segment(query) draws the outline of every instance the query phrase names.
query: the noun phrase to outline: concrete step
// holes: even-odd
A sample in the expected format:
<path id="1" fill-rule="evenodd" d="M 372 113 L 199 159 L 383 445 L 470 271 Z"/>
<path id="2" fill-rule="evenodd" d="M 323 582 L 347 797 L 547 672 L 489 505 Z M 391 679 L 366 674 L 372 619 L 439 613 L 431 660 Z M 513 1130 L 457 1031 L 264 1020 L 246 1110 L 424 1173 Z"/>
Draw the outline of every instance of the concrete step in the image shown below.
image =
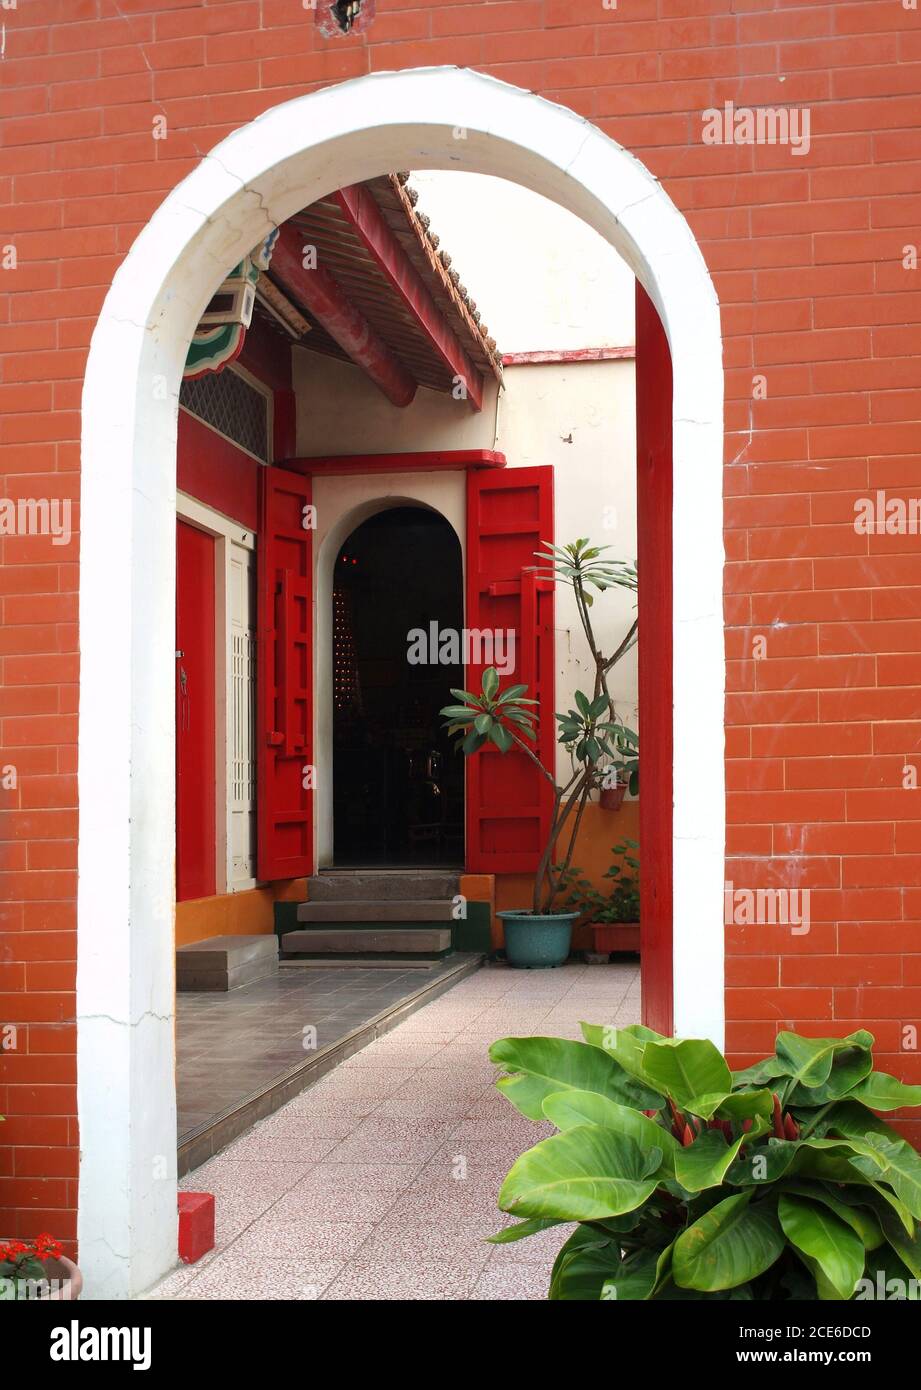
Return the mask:
<path id="1" fill-rule="evenodd" d="M 181 946 L 176 950 L 176 987 L 179 992 L 216 991 L 223 992 L 265 977 L 278 969 L 278 938 L 273 934 L 254 936 L 221 936 Z"/>
<path id="2" fill-rule="evenodd" d="M 437 955 L 451 948 L 451 932 L 449 928 L 372 929 L 368 927 L 355 929 L 326 929 L 316 928 L 285 933 L 281 939 L 282 950 L 287 953 L 306 953 L 318 955 L 393 955 Z"/>
<path id="3" fill-rule="evenodd" d="M 448 922 L 452 920 L 453 906 L 450 899 L 419 900 L 379 900 L 309 901 L 298 906 L 297 917 L 298 922 L 323 924 L 337 922 L 361 924 L 373 927 L 378 924 L 389 923 L 400 925 L 416 922 L 425 923 Z"/>
<path id="4" fill-rule="evenodd" d="M 418 870 L 384 870 L 326 871 L 308 879 L 308 897 L 311 902 L 374 901 L 398 900 L 439 899 L 448 901 L 458 893 L 459 875 L 456 871 Z"/>

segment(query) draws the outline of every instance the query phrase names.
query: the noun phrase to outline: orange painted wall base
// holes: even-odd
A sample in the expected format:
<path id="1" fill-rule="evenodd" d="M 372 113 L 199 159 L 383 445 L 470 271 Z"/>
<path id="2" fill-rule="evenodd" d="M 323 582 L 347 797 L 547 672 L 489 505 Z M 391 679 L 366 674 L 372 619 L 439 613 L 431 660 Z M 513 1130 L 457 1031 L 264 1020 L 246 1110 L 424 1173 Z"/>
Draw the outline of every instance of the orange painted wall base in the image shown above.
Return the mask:
<path id="1" fill-rule="evenodd" d="M 611 848 L 624 839 L 639 840 L 639 800 L 625 800 L 618 812 L 605 811 L 595 802 L 586 807 L 573 862 L 595 886 L 602 890 L 608 886 L 603 876 L 612 861 Z M 530 908 L 533 891 L 533 876 L 520 875 L 497 875 L 495 882 L 495 911 L 514 908 Z M 592 949 L 592 934 L 587 927 L 579 927 L 573 937 L 574 950 Z M 493 916 L 493 947 L 499 949 L 503 944 L 501 920 Z"/>
<path id="2" fill-rule="evenodd" d="M 274 902 L 279 901 L 303 901 L 307 898 L 305 878 L 276 882 L 265 887 L 181 902 L 176 905 L 176 945 L 181 946 L 223 935 L 250 935 L 271 934 L 274 930 Z"/>

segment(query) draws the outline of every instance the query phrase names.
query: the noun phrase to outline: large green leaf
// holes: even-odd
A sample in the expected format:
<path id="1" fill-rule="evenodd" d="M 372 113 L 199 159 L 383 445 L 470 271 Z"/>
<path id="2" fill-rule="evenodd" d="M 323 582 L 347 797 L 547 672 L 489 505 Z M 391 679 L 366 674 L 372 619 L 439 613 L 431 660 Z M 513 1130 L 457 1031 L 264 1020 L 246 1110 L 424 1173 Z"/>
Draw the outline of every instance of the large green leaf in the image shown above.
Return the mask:
<path id="1" fill-rule="evenodd" d="M 844 1300 L 851 1298 L 864 1269 L 865 1251 L 863 1242 L 854 1229 L 824 1204 L 784 1192 L 778 1201 L 778 1217 L 787 1240 L 806 1258 L 808 1267 L 815 1272 L 820 1297 Z"/>
<path id="2" fill-rule="evenodd" d="M 882 1230 L 886 1240 L 915 1278 L 921 1280 L 921 1227 L 914 1225 L 913 1235 L 908 1235 L 893 1213 L 889 1212 L 882 1217 Z"/>
<path id="3" fill-rule="evenodd" d="M 513 1105 L 529 1118 L 540 1121 L 544 1118 L 542 1106 L 547 1096 L 568 1089 L 596 1092 L 618 1103 L 642 1109 L 661 1108 L 663 1098 L 630 1078 L 614 1059 L 598 1048 L 571 1040 L 543 1037 L 513 1038 L 500 1039 L 491 1046 L 489 1054 L 492 1061 L 514 1074 L 500 1079 L 496 1086 Z"/>
<path id="4" fill-rule="evenodd" d="M 647 1081 L 670 1097 L 679 1105 L 684 1105 L 698 1097 L 729 1093 L 732 1085 L 731 1072 L 722 1055 L 713 1043 L 706 1039 L 664 1040 L 646 1042 L 643 1057 L 643 1070 Z"/>
<path id="5" fill-rule="evenodd" d="M 550 1299 L 562 1301 L 598 1301 L 602 1296 L 602 1292 L 608 1280 L 623 1267 L 619 1246 L 615 1240 L 605 1244 L 573 1249 L 567 1253 L 561 1261 L 551 1284 Z"/>
<path id="6" fill-rule="evenodd" d="M 868 1053 L 874 1040 L 871 1034 L 862 1030 L 849 1035 L 845 1039 L 808 1038 L 786 1031 L 778 1033 L 775 1046 L 777 1058 L 787 1064 L 787 1074 L 807 1088 L 814 1088 L 823 1084 L 828 1080 L 835 1055 L 839 1052 L 857 1047 Z"/>
<path id="7" fill-rule="evenodd" d="M 674 1160 L 681 1147 L 669 1131 L 641 1112 L 618 1104 L 597 1093 L 570 1090 L 549 1095 L 543 1102 L 543 1113 L 559 1130 L 564 1131 L 586 1124 L 594 1124 L 633 1138 L 642 1148 L 660 1147 L 664 1153 L 662 1170 L 674 1174 Z"/>
<path id="8" fill-rule="evenodd" d="M 917 1227 L 914 1218 L 897 1196 L 887 1188 L 857 1174 L 855 1170 L 849 1186 L 836 1185 L 834 1191 L 837 1200 L 848 1205 L 867 1206 L 874 1212 L 881 1226 L 887 1217 L 894 1217 L 901 1225 L 909 1240 L 913 1240 Z"/>
<path id="9" fill-rule="evenodd" d="M 785 1246 L 783 1234 L 773 1213 L 763 1205 L 751 1203 L 751 1192 L 742 1192 L 729 1197 L 710 1209 L 679 1236 L 674 1246 L 672 1272 L 676 1283 L 682 1287 L 705 1291 L 729 1289 L 745 1283 L 761 1274 L 778 1259 Z"/>
<path id="10" fill-rule="evenodd" d="M 788 1064 L 773 1056 L 761 1061 L 743 1070 L 733 1073 L 733 1085 L 735 1089 L 752 1085 L 759 1086 L 778 1077 L 788 1075 Z"/>
<path id="11" fill-rule="evenodd" d="M 624 1026 L 590 1024 L 584 1022 L 580 1025 L 586 1042 L 607 1052 L 632 1076 L 642 1082 L 646 1080 L 643 1068 L 643 1056 L 647 1042 L 664 1040 L 661 1035 L 639 1024 Z"/>
<path id="12" fill-rule="evenodd" d="M 796 1158 L 799 1145 L 795 1142 L 772 1138 L 765 1143 L 748 1148 L 744 1156 L 735 1160 L 726 1174 L 726 1181 L 735 1186 L 764 1186 L 776 1181 L 788 1171 Z"/>
<path id="13" fill-rule="evenodd" d="M 586 1221 L 619 1215 L 637 1208 L 654 1192 L 663 1155 L 662 1148 L 641 1149 L 635 1141 L 599 1127 L 586 1125 L 563 1132 L 539 1143 L 519 1157 L 504 1180 L 499 1196 L 499 1208 L 521 1216 Z"/>
<path id="14" fill-rule="evenodd" d="M 875 1181 L 885 1184 L 891 1188 L 916 1220 L 921 1220 L 921 1156 L 904 1140 L 869 1134 L 866 1139 L 874 1151 L 873 1157 L 861 1156 L 851 1160 L 852 1166 Z M 874 1158 L 883 1165 L 883 1171 L 879 1173 L 873 1171 Z"/>
<path id="15" fill-rule="evenodd" d="M 548 1299 L 555 1299 L 557 1282 L 561 1272 L 569 1256 L 573 1251 L 587 1249 L 593 1247 L 609 1247 L 612 1243 L 610 1237 L 593 1225 L 579 1225 L 559 1250 L 552 1268 L 548 1295 Z M 614 1247 L 619 1254 L 619 1244 Z"/>
<path id="16" fill-rule="evenodd" d="M 705 1130 L 690 1146 L 678 1148 L 674 1161 L 675 1178 L 686 1191 L 695 1192 L 721 1184 L 726 1174 L 736 1157 L 741 1146 L 751 1138 L 750 1134 L 743 1134 L 730 1145 L 720 1131 Z"/>
<path id="17" fill-rule="evenodd" d="M 860 1104 L 849 1099 L 832 1108 L 828 1117 L 828 1130 L 844 1135 L 861 1151 L 861 1156 L 851 1160 L 853 1168 L 875 1183 L 883 1183 L 890 1187 L 903 1205 L 915 1219 L 921 1219 L 921 1156 L 894 1128 Z M 882 1166 L 884 1172 L 874 1171 L 874 1165 Z"/>
<path id="18" fill-rule="evenodd" d="M 864 1277 L 860 1282 L 855 1297 L 855 1301 L 870 1299 L 920 1301 L 921 1297 L 921 1281 L 913 1278 L 911 1272 L 899 1258 L 892 1249 L 885 1245 L 868 1257 Z"/>
<path id="19" fill-rule="evenodd" d="M 903 1107 L 914 1107 L 921 1106 L 921 1086 L 904 1084 L 896 1078 L 883 1072 L 873 1072 L 850 1091 L 847 1098 L 858 1102 L 874 1110 L 888 1111 Z"/>
<path id="20" fill-rule="evenodd" d="M 841 1188 L 832 1189 L 820 1183 L 800 1184 L 784 1182 L 782 1191 L 824 1204 L 841 1220 L 851 1227 L 859 1237 L 866 1250 L 875 1250 L 884 1239 L 879 1220 L 869 1204 L 874 1195 L 871 1189 L 865 1195 L 865 1204 L 849 1203 L 840 1198 Z"/>
<path id="21" fill-rule="evenodd" d="M 869 1050 L 861 1048 L 849 1048 L 833 1054 L 831 1070 L 826 1081 L 814 1087 L 810 1087 L 800 1084 L 795 1087 L 789 1097 L 790 1105 L 796 1107 L 803 1106 L 820 1107 L 842 1098 L 869 1075 L 872 1068 L 872 1056 Z"/>
<path id="22" fill-rule="evenodd" d="M 674 1246 L 670 1245 L 661 1251 L 639 1251 L 623 1262 L 616 1274 L 605 1282 L 600 1296 L 607 1301 L 638 1301 L 652 1299 L 668 1275 Z"/>
<path id="23" fill-rule="evenodd" d="M 547 1229 L 566 1223 L 554 1218 L 535 1218 L 521 1221 L 511 1226 L 504 1228 L 492 1236 L 487 1238 L 488 1243 L 497 1244 L 504 1244 L 513 1243 L 531 1236 Z"/>
<path id="24" fill-rule="evenodd" d="M 719 1117 L 741 1122 L 746 1119 L 754 1119 L 759 1116 L 767 1119 L 771 1118 L 773 1111 L 773 1094 L 768 1088 L 741 1092 L 736 1092 L 725 1097 L 718 1108 Z"/>

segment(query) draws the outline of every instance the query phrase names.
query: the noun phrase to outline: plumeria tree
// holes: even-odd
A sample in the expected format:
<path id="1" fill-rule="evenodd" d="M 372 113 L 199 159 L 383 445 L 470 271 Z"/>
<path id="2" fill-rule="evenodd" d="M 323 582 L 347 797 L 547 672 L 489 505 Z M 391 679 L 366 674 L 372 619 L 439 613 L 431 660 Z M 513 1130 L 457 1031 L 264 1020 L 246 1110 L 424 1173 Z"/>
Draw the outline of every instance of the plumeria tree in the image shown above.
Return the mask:
<path id="1" fill-rule="evenodd" d="M 480 692 L 451 689 L 457 702 L 441 710 L 464 755 L 473 756 L 489 741 L 503 754 L 516 747 L 533 762 L 552 790 L 551 825 L 534 881 L 533 913 L 550 913 L 560 892 L 565 888 L 584 813 L 592 791 L 613 771 L 635 791 L 638 785 L 638 737 L 619 719 L 609 687 L 610 672 L 636 643 L 638 627 L 636 619 L 612 654 L 604 653 L 597 639 L 591 617 L 596 595 L 614 587 L 637 592 L 636 566 L 604 557 L 609 547 L 593 547 L 587 538 L 562 546 L 550 545 L 537 555 L 536 575 L 571 588 L 594 668 L 592 691 L 575 691 L 573 709 L 555 715 L 557 741 L 569 754 L 571 775 L 559 781 L 555 767 L 545 767 L 535 750 L 537 724 L 543 714 L 523 683 L 503 687 L 494 666 L 483 672 Z M 562 858 L 555 860 L 561 844 Z"/>

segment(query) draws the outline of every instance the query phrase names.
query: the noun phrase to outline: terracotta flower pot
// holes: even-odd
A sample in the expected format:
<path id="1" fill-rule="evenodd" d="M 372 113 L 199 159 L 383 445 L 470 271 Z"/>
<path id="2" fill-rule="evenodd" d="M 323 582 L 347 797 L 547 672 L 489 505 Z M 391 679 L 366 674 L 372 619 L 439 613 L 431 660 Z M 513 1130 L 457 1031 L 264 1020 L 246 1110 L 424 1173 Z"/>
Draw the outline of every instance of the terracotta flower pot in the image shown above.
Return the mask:
<path id="1" fill-rule="evenodd" d="M 598 953 L 625 952 L 640 952 L 640 923 L 596 923 L 590 925 L 593 935 L 594 951 Z"/>
<path id="2" fill-rule="evenodd" d="M 613 787 L 602 787 L 600 794 L 600 806 L 607 811 L 617 811 L 621 808 L 627 789 L 626 784 L 621 783 Z"/>
<path id="3" fill-rule="evenodd" d="M 48 1281 L 48 1287 L 42 1289 L 40 1280 L 24 1280 L 30 1287 L 26 1299 L 37 1301 L 76 1301 L 80 1296 L 83 1282 L 81 1272 L 76 1264 L 66 1257 L 62 1256 L 58 1259 L 52 1258 L 42 1261 L 44 1272 L 44 1279 Z"/>
<path id="4" fill-rule="evenodd" d="M 76 1264 L 63 1255 L 59 1260 L 50 1260 L 46 1262 L 46 1268 L 49 1278 L 59 1280 L 59 1287 L 49 1291 L 45 1297 L 50 1300 L 76 1301 L 80 1296 L 83 1284 L 82 1273 Z"/>

